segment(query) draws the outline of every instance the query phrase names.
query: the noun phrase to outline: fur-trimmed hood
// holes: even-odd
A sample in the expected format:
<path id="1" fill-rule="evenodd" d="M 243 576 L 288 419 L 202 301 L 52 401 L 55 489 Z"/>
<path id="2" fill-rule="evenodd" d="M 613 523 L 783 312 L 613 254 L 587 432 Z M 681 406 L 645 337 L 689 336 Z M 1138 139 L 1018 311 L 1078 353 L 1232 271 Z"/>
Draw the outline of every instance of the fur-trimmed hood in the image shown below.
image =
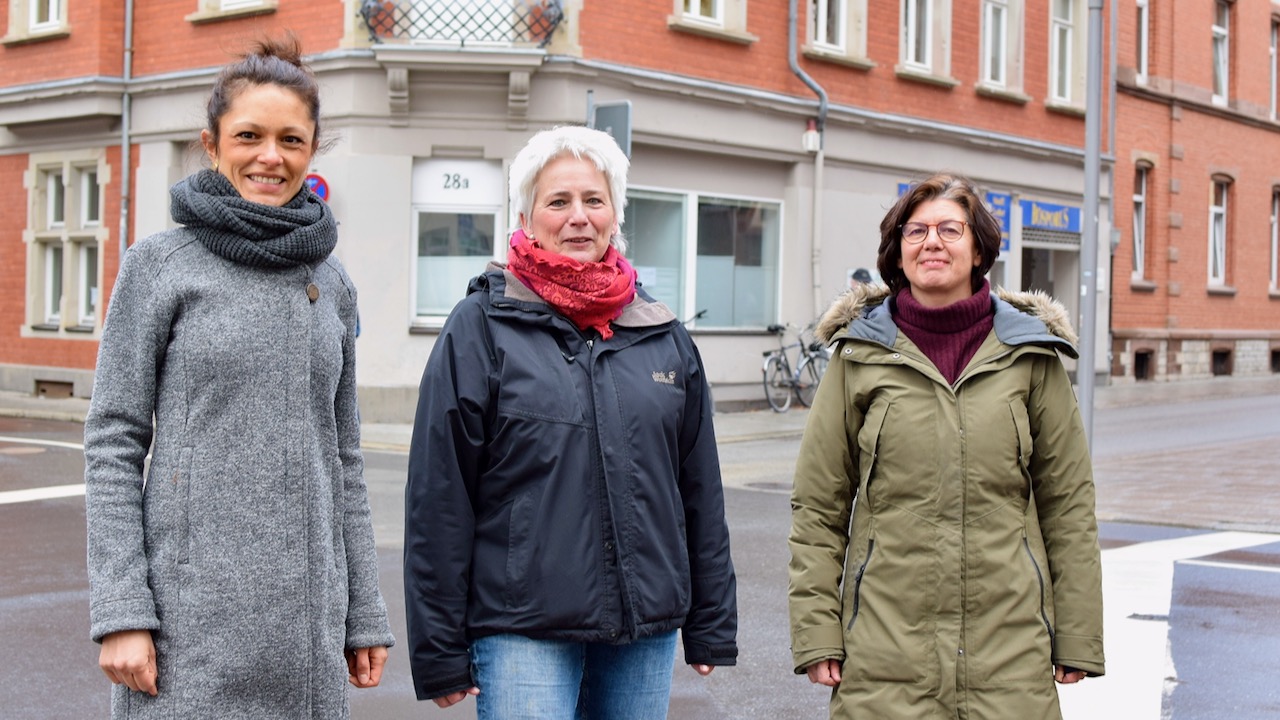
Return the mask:
<path id="1" fill-rule="evenodd" d="M 1012 291 L 998 287 L 991 295 L 995 304 L 995 328 L 998 338 L 1007 344 L 1046 343 L 1059 347 L 1072 357 L 1076 357 L 1077 336 L 1071 326 L 1069 314 L 1064 306 L 1042 291 Z M 891 346 L 897 333 L 885 305 L 891 294 L 887 286 L 876 284 L 860 284 L 839 296 L 817 323 L 815 334 L 824 344 L 830 344 L 843 335 L 875 340 Z M 862 319 L 868 324 L 865 328 L 854 328 L 854 321 Z"/>

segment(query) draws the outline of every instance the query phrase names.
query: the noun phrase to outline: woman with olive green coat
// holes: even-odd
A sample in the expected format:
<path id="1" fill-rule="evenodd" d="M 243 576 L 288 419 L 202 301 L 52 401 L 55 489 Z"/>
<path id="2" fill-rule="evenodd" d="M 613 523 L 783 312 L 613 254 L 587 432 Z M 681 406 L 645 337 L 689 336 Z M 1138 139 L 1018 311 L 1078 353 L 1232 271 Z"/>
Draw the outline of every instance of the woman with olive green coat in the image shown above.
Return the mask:
<path id="1" fill-rule="evenodd" d="M 797 674 L 827 658 L 841 663 L 831 705 L 832 718 L 1060 718 L 1053 671 L 1055 665 L 1103 675 L 1101 581 L 1090 459 L 1075 397 L 1057 353 L 1077 356 L 1064 308 L 1038 293 L 992 293 L 993 328 L 952 385 L 892 320 L 886 288 L 863 284 L 838 299 L 819 324 L 819 337 L 834 344 L 834 358 L 818 391 L 801 448 L 792 500 L 790 587 L 792 647 Z"/>

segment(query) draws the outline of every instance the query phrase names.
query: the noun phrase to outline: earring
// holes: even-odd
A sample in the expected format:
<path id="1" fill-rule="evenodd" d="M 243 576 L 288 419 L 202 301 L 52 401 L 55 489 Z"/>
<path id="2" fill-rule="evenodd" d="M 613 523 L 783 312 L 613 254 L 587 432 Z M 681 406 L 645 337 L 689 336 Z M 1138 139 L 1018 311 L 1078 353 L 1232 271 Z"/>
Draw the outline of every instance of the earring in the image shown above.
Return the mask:
<path id="1" fill-rule="evenodd" d="M 212 166 L 212 171 L 217 172 L 218 171 L 219 163 L 218 159 L 214 158 Z"/>

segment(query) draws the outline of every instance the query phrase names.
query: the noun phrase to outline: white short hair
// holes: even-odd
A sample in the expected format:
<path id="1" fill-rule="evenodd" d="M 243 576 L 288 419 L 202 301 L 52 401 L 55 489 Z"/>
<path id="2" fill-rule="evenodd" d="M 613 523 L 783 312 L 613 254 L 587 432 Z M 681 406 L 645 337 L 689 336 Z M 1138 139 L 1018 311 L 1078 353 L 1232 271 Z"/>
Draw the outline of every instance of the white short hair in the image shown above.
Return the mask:
<path id="1" fill-rule="evenodd" d="M 624 223 L 624 210 L 626 203 L 626 186 L 629 161 L 612 137 L 605 132 L 580 126 L 562 126 L 536 133 L 517 154 L 510 167 L 509 196 L 512 210 L 529 218 L 535 200 L 537 176 L 546 165 L 565 154 L 571 154 L 577 159 L 587 158 L 603 173 L 609 189 L 611 203 L 615 210 L 618 228 Z M 626 242 L 620 230 L 611 237 L 610 242 L 620 253 L 626 250 Z"/>

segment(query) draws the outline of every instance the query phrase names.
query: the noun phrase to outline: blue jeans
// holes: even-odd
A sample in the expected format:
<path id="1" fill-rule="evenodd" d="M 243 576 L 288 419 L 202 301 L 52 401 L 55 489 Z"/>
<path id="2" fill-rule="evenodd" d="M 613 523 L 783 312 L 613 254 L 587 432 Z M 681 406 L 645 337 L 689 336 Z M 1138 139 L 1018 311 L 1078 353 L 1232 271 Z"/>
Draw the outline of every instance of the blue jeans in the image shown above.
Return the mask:
<path id="1" fill-rule="evenodd" d="M 476 639 L 471 646 L 473 673 L 480 693 L 476 700 L 478 720 L 662 720 L 667 717 L 676 645 L 676 630 L 620 645 L 532 639 L 517 635 L 497 635 Z"/>

